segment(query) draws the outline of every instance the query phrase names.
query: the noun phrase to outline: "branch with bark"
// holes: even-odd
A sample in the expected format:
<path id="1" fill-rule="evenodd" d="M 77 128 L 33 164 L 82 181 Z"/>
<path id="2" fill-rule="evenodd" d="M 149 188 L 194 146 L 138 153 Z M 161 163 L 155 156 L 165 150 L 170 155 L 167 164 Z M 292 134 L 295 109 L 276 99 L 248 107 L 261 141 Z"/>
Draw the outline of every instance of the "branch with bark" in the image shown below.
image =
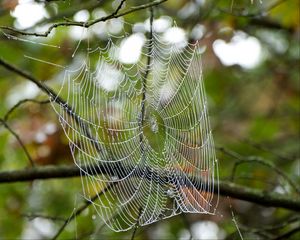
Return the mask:
<path id="1" fill-rule="evenodd" d="M 107 166 L 99 165 L 97 168 L 97 172 L 93 171 L 92 173 L 89 167 L 81 166 L 80 168 L 77 166 L 55 166 L 37 167 L 33 169 L 28 169 L 12 171 L 6 171 L 0 172 L 0 184 L 8 183 L 23 182 L 31 181 L 36 180 L 57 179 L 74 177 L 78 177 L 81 175 L 110 174 L 109 168 Z M 224 181 L 220 181 L 215 183 L 215 194 L 219 193 L 223 196 L 228 196 L 233 198 L 250 202 L 258 204 L 269 207 L 277 207 L 284 208 L 289 210 L 300 211 L 300 200 L 295 199 L 275 193 L 269 193 L 263 190 L 254 189 L 252 188 Z M 198 178 L 194 178 L 193 182 L 202 181 Z M 131 171 L 131 169 L 124 169 L 124 173 Z M 194 184 L 199 186 L 201 184 Z"/>

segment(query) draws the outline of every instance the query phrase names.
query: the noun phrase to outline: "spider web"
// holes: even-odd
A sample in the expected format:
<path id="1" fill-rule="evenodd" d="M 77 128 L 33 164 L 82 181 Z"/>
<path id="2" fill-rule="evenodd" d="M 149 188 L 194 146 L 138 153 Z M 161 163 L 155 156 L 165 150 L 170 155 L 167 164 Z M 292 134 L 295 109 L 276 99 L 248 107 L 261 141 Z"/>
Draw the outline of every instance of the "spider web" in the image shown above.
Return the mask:
<path id="1" fill-rule="evenodd" d="M 73 108 L 70 112 L 65 105 L 52 105 L 58 116 L 69 143 L 74 162 L 82 172 L 82 185 L 84 197 L 94 205 L 96 211 L 108 226 L 115 231 L 125 231 L 137 225 L 143 226 L 185 212 L 215 214 L 218 197 L 214 199 L 214 192 L 218 192 L 217 181 L 217 163 L 212 135 L 209 123 L 206 98 L 203 84 L 201 60 L 198 43 L 174 44 L 164 39 L 161 33 L 152 32 L 152 39 L 144 39 L 139 62 L 132 64 L 124 64 L 117 58 L 120 51 L 120 41 L 128 36 L 123 27 L 124 35 L 114 36 L 110 34 L 106 45 L 92 49 L 88 47 L 86 55 L 78 68 L 71 70 L 66 70 L 63 82 L 58 95 L 66 99 L 67 104 Z M 92 197 L 99 192 L 97 201 L 92 201 Z M 113 183 L 108 191 L 104 189 Z"/>

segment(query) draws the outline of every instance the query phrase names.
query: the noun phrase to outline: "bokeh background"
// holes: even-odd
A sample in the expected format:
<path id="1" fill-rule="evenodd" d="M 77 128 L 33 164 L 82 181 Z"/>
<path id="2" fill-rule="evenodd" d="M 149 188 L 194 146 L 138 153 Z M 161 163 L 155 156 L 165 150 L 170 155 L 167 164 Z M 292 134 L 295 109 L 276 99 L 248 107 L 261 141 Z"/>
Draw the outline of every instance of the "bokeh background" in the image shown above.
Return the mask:
<path id="1" fill-rule="evenodd" d="M 173 41 L 199 41 L 201 48 L 204 79 L 209 105 L 210 118 L 219 162 L 220 179 L 232 181 L 231 177 L 234 163 L 242 159 L 257 159 L 270 162 L 299 185 L 300 181 L 299 138 L 300 111 L 299 94 L 299 1 L 295 0 L 210 0 L 170 0 L 155 8 L 154 28 Z M 190 239 L 190 234 L 195 239 L 241 239 L 239 231 L 245 239 L 272 239 L 300 226 L 298 221 L 290 221 L 290 217 L 297 218 L 298 213 L 278 208 L 269 208 L 231 198 L 221 197 L 216 216 L 187 214 L 169 219 L 138 229 L 135 239 Z M 79 178 L 64 179 L 0 185 L 0 239 L 50 239 L 62 224 L 82 202 L 81 184 Z M 116 35 L 124 28 L 122 21 L 129 22 L 143 34 L 147 31 L 146 24 L 149 19 L 149 11 L 141 10 L 124 17 L 121 21 L 113 20 L 102 24 L 87 33 L 79 27 L 63 27 L 55 29 L 47 38 L 28 37 L 5 30 L 0 30 L 0 57 L 24 70 L 57 90 L 63 74 L 63 68 L 34 60 L 33 57 L 63 66 L 72 65 L 72 54 L 78 45 L 78 41 L 89 41 L 95 45 L 105 44 L 109 36 L 107 32 Z M 51 23 L 69 20 L 86 21 L 110 14 L 118 5 L 120 1 L 96 0 L 83 1 L 71 0 L 62 1 L 4 0 L 0 2 L 0 26 L 7 26 L 39 32 L 44 31 Z M 67 140 L 62 131 L 57 118 L 49 104 L 26 103 L 14 112 L 6 122 L 20 137 L 36 165 L 73 164 Z M 234 179 L 235 183 L 284 195 L 295 199 L 299 198 L 287 181 L 270 168 L 258 163 L 251 162 L 239 166 Z M 34 84 L 0 67 L 0 119 L 14 104 L 23 99 L 47 100 L 47 96 L 40 91 Z M 64 239 L 130 239 L 132 232 L 114 233 L 104 226 L 93 208 L 89 208 L 68 225 L 60 237 Z M 28 159 L 14 136 L 5 127 L 0 125 L 0 171 L 21 169 L 30 167 Z M 133 31 L 127 27 L 129 37 L 123 40 L 124 61 L 133 61 L 141 54 L 133 49 L 142 40 L 130 35 Z M 149 1 L 127 0 L 124 9 L 144 4 Z M 290 239 L 300 238 L 296 233 Z M 287 223 L 281 227 L 275 226 L 281 223 Z M 77 53 L 85 52 L 80 47 Z"/>

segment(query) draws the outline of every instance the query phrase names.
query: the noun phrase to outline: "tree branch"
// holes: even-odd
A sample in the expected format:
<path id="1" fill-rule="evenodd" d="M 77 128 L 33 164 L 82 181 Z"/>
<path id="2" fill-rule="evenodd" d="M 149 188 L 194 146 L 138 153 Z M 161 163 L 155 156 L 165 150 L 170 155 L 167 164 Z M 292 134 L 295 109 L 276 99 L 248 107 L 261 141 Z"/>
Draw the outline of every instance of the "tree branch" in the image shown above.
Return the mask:
<path id="1" fill-rule="evenodd" d="M 50 97 L 58 104 L 66 106 L 68 112 L 73 110 L 72 109 L 66 102 L 61 98 L 50 88 L 41 81 L 40 81 L 28 73 L 16 67 L 0 58 L 0 65 L 2 66 L 8 70 L 34 83 L 36 86 Z"/>
<path id="2" fill-rule="evenodd" d="M 280 240 L 291 239 L 290 237 L 298 232 L 300 232 L 300 226 L 299 226 L 295 228 L 275 238 L 274 240 Z"/>
<path id="3" fill-rule="evenodd" d="M 36 218 L 40 218 L 49 219 L 53 221 L 63 221 L 63 223 L 66 219 L 61 217 L 44 215 L 42 214 L 28 213 L 25 213 L 21 214 L 21 216 L 29 219 L 30 221 Z"/>
<path id="4" fill-rule="evenodd" d="M 266 161 L 263 159 L 259 157 L 254 156 L 246 157 L 239 154 L 231 150 L 226 149 L 223 147 L 217 147 L 218 150 L 225 154 L 238 160 L 234 164 L 234 165 L 231 176 L 231 181 L 233 181 L 235 176 L 236 171 L 238 166 L 245 163 L 258 163 L 267 167 L 271 169 L 286 180 L 299 196 L 300 194 L 300 189 L 296 183 L 284 172 L 280 169 L 276 167 L 273 163 Z"/>
<path id="5" fill-rule="evenodd" d="M 257 12 L 253 13 L 246 13 L 242 12 L 239 10 L 236 12 L 233 11 L 233 3 L 231 6 L 230 10 L 224 9 L 220 9 L 219 7 L 219 10 L 233 16 L 239 17 L 243 17 L 250 18 L 258 17 L 266 15 L 272 10 L 280 5 L 286 1 L 287 0 L 278 0 L 277 2 L 273 2 L 268 6 L 262 9 Z"/>
<path id="6" fill-rule="evenodd" d="M 241 200 L 247 201 L 269 207 L 277 207 L 284 208 L 290 210 L 300 211 L 300 201 L 279 194 L 273 193 L 268 193 L 262 190 L 255 189 L 223 181 L 219 181 L 221 182 L 215 183 L 215 187 L 214 187 L 216 195 L 219 192 L 223 196 L 227 196 Z M 81 167 L 81 169 L 77 166 L 47 166 L 45 167 L 37 167 L 33 169 L 28 169 L 12 171 L 6 171 L 0 172 L 0 184 L 8 183 L 21 182 L 31 181 L 36 180 L 55 179 L 75 177 L 79 177 L 81 175 L 92 174 L 96 174 L 95 172 L 91 172 L 90 168 L 86 167 Z M 97 174 L 110 174 L 110 170 L 107 166 L 103 166 L 99 165 L 97 169 Z M 125 174 L 132 169 L 122 169 L 122 172 L 126 172 L 123 174 Z M 196 182 L 202 181 L 198 178 L 192 180 Z M 202 186 L 199 183 L 195 186 Z M 218 184 L 220 185 L 218 190 Z"/>
<path id="7" fill-rule="evenodd" d="M 30 32 L 25 31 L 16 29 L 11 27 L 4 26 L 0 26 L 0 29 L 5 30 L 7 30 L 18 34 L 30 36 L 42 37 L 46 37 L 51 33 L 53 29 L 63 26 L 76 26 L 88 28 L 93 25 L 100 22 L 104 22 L 110 19 L 117 18 L 127 15 L 134 12 L 148 8 L 159 5 L 160 4 L 167 1 L 168 0 L 161 0 L 159 1 L 157 0 L 150 3 L 130 8 L 129 10 L 125 11 L 122 13 L 118 13 L 125 1 L 126 0 L 122 0 L 121 2 L 115 11 L 111 14 L 107 16 L 103 17 L 93 20 L 85 22 L 68 21 L 64 22 L 56 23 L 50 26 L 46 31 L 42 33 Z"/>
<path id="8" fill-rule="evenodd" d="M 256 142 L 250 139 L 244 138 L 240 140 L 252 147 L 257 149 L 261 151 L 267 152 L 271 154 L 275 157 L 283 161 L 294 161 L 295 159 L 295 157 L 291 157 L 273 150 L 265 146 L 264 144 Z"/>
<path id="9" fill-rule="evenodd" d="M 55 93 L 56 92 L 42 82 L 38 80 L 34 77 L 28 73 L 16 67 L 0 58 L 0 65 L 1 65 L 8 70 L 15 73 L 20 76 L 34 83 L 38 88 L 49 96 L 51 100 L 63 107 L 64 109 L 75 121 L 83 130 L 85 134 L 88 138 L 93 139 L 93 136 L 92 136 L 86 123 L 81 120 L 80 116 L 78 116 L 71 106 Z M 94 146 L 98 149 L 97 150 L 101 151 L 102 150 L 98 147 L 100 146 Z"/>
<path id="10" fill-rule="evenodd" d="M 27 149 L 25 145 L 18 134 L 11 128 L 5 120 L 0 118 L 0 124 L 2 124 L 4 128 L 6 128 L 16 139 L 19 144 L 23 150 L 29 161 L 32 167 L 36 166 L 35 165 L 34 162 Z"/>
<path id="11" fill-rule="evenodd" d="M 84 201 L 86 202 L 82 205 L 72 213 L 70 217 L 64 221 L 63 225 L 62 225 L 52 239 L 53 240 L 57 239 L 59 236 L 63 231 L 68 224 L 74 219 L 78 216 L 87 208 L 94 202 L 104 193 L 109 190 L 115 185 L 118 183 L 116 182 L 112 182 L 114 183 L 110 183 L 103 189 L 98 193 L 93 196 L 89 201 Z"/>
<path id="12" fill-rule="evenodd" d="M 50 103 L 50 100 L 45 100 L 41 101 L 34 99 L 23 99 L 16 103 L 13 107 L 9 109 L 7 113 L 4 115 L 3 120 L 6 122 L 10 116 L 17 108 L 26 103 L 29 102 L 40 104 L 41 104 L 41 105 Z"/>

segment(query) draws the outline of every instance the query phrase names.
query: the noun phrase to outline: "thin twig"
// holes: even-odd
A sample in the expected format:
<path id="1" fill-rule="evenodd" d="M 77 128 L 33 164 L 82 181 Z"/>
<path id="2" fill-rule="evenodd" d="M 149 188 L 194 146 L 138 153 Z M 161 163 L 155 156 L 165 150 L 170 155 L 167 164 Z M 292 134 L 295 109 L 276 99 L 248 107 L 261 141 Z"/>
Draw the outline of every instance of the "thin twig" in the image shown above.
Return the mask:
<path id="1" fill-rule="evenodd" d="M 140 207 L 138 217 L 137 217 L 135 226 L 131 237 L 131 240 L 134 240 L 137 230 L 139 226 L 140 216 L 141 218 L 142 212 L 142 207 Z"/>
<path id="2" fill-rule="evenodd" d="M 134 239 L 138 226 L 138 224 L 136 224 L 133 231 L 131 238 L 131 240 L 135 240 Z"/>
<path id="3" fill-rule="evenodd" d="M 260 235 L 265 238 L 272 239 L 276 236 L 276 231 L 277 231 L 286 227 L 296 222 L 299 222 L 300 218 L 300 217 L 298 214 L 297 216 L 293 216 L 289 218 L 286 220 L 281 220 L 281 222 L 274 225 L 270 225 L 265 227 L 255 228 L 247 226 L 240 224 L 240 227 L 246 231 L 249 232 Z"/>
<path id="4" fill-rule="evenodd" d="M 27 218 L 30 220 L 32 220 L 36 218 L 40 218 L 49 219 L 53 221 L 65 221 L 65 218 L 54 216 L 50 216 L 39 214 L 35 214 L 33 213 L 25 214 L 26 213 L 20 215 Z"/>
<path id="5" fill-rule="evenodd" d="M 265 166 L 271 169 L 286 180 L 297 193 L 300 194 L 300 189 L 296 183 L 284 172 L 278 168 L 270 162 L 263 159 L 259 157 L 254 156 L 250 157 L 246 157 L 242 156 L 239 154 L 230 150 L 226 149 L 222 147 L 218 147 L 217 149 L 227 155 L 233 157 L 237 159 L 238 161 L 234 163 L 234 166 L 232 171 L 231 180 L 233 181 L 235 176 L 236 170 L 239 165 L 246 163 L 257 163 Z"/>
<path id="6" fill-rule="evenodd" d="M 82 119 L 76 113 L 70 105 L 59 96 L 56 94 L 54 90 L 53 90 L 44 83 L 43 82 L 38 80 L 34 77 L 28 73 L 16 67 L 0 58 L 0 65 L 2 66 L 8 70 L 15 73 L 32 82 L 41 90 L 49 96 L 51 100 L 63 107 L 65 112 L 71 116 L 75 121 L 82 129 L 86 136 L 91 139 L 94 139 L 86 123 L 82 121 Z M 101 147 L 96 144 L 96 140 L 92 142 L 95 144 L 95 148 L 99 151 L 101 151 Z"/>
<path id="7" fill-rule="evenodd" d="M 300 215 L 296 215 L 291 217 L 286 220 L 282 220 L 281 223 L 269 226 L 262 227 L 261 229 L 264 230 L 268 231 L 272 231 L 286 227 L 287 225 L 292 223 L 297 222 L 300 220 Z"/>
<path id="8" fill-rule="evenodd" d="M 233 6 L 231 5 L 229 10 L 224 9 L 220 9 L 220 7 L 218 10 L 224 13 L 237 17 L 253 18 L 257 18 L 261 17 L 265 15 L 275 8 L 282 4 L 282 3 L 286 1 L 287 0 L 278 0 L 278 1 L 273 3 L 267 7 L 263 9 L 258 12 L 252 13 L 246 13 L 234 12 L 233 10 Z"/>
<path id="9" fill-rule="evenodd" d="M 298 194 L 300 194 L 300 190 L 296 183 L 291 179 L 290 179 L 288 175 L 275 166 L 270 162 L 268 162 L 258 157 L 249 157 L 249 159 L 241 159 L 238 161 L 234 163 L 234 167 L 233 167 L 231 179 L 234 180 L 235 173 L 237 169 L 237 167 L 241 165 L 241 164 L 252 163 L 257 163 L 265 166 L 273 170 L 279 175 L 285 179 Z"/>
<path id="10" fill-rule="evenodd" d="M 154 19 L 153 12 L 153 7 L 150 7 L 150 31 L 149 35 L 150 47 L 149 47 L 147 60 L 146 71 L 142 79 L 142 93 L 141 108 L 139 124 L 139 128 L 142 133 L 143 129 L 145 117 L 145 108 L 146 100 L 147 82 L 148 74 L 149 74 L 151 66 L 151 54 L 152 50 L 153 32 L 153 17 Z M 131 239 L 132 240 L 134 239 L 139 223 L 140 217 L 142 213 L 142 206 L 141 204 L 139 211 L 139 215 L 137 219 L 136 225 L 135 225 Z M 145 159 L 144 154 L 143 138 L 143 134 L 140 135 L 140 140 L 142 157 L 142 161 L 146 160 Z"/>
<path id="11" fill-rule="evenodd" d="M 0 58 L 0 65 L 7 69 L 8 70 L 15 73 L 20 76 L 32 82 L 41 90 L 45 93 L 57 103 L 66 107 L 66 111 L 68 112 L 72 111 L 72 107 L 68 106 L 66 102 L 62 99 L 49 87 L 41 81 L 37 79 L 33 76 L 26 72 L 18 68 L 11 64 Z"/>
<path id="12" fill-rule="evenodd" d="M 272 150 L 266 147 L 261 144 L 245 138 L 246 139 L 242 139 L 242 143 L 243 142 L 259 150 L 270 153 L 279 159 L 286 161 L 286 160 L 289 161 L 294 161 L 294 159 L 290 157 L 280 154 L 279 153 Z"/>
<path id="13" fill-rule="evenodd" d="M 147 79 L 150 71 L 151 65 L 151 54 L 152 50 L 153 34 L 153 17 L 154 19 L 153 13 L 153 9 L 151 6 L 150 11 L 150 31 L 149 36 L 150 46 L 148 50 L 148 55 L 147 60 L 146 71 L 142 79 L 142 97 L 141 110 L 141 114 L 140 127 L 142 127 L 144 122 L 145 108 L 146 95 L 147 87 Z"/>
<path id="14" fill-rule="evenodd" d="M 90 239 L 94 239 L 95 238 L 91 236 L 97 236 L 99 233 L 100 235 L 100 233 L 105 226 L 107 226 L 104 222 L 103 224 L 99 226 L 96 230 L 91 233 Z M 122 209 L 122 205 L 120 208 L 116 209 L 115 210 L 114 214 L 111 216 L 107 222 L 111 222 L 112 220 L 118 216 L 120 209 Z"/>
<path id="15" fill-rule="evenodd" d="M 229 196 L 227 196 L 227 199 L 229 203 L 230 213 L 231 211 L 232 220 L 236 228 L 236 232 L 237 232 L 241 240 L 243 240 L 243 235 L 241 231 L 240 230 L 239 225 L 237 221 L 234 213 L 232 207 L 231 201 Z"/>
<path id="16" fill-rule="evenodd" d="M 144 124 L 145 116 L 145 108 L 146 100 L 147 82 L 147 78 L 150 71 L 151 65 L 150 67 L 151 61 L 152 44 L 153 38 L 153 9 L 154 8 L 150 7 L 150 31 L 149 36 L 150 46 L 148 50 L 147 62 L 146 66 L 146 70 L 144 75 L 142 78 L 142 93 L 141 106 L 140 117 L 138 125 L 139 125 L 139 130 L 142 132 Z M 139 139 L 140 141 L 142 156 L 144 155 L 143 138 L 143 134 L 141 134 Z"/>
<path id="17" fill-rule="evenodd" d="M 57 239 L 59 236 L 63 231 L 67 225 L 79 215 L 92 204 L 103 194 L 109 190 L 115 185 L 119 182 L 113 182 L 111 183 L 110 183 L 102 190 L 98 193 L 93 196 L 90 200 L 85 202 L 84 204 L 71 214 L 71 216 L 67 219 L 65 221 L 61 227 L 59 229 L 55 235 L 52 239 L 53 240 Z"/>
<path id="18" fill-rule="evenodd" d="M 34 162 L 27 149 L 25 145 L 19 136 L 7 123 L 4 119 L 0 119 L 0 124 L 1 122 L 4 127 L 5 128 L 14 136 L 19 144 L 23 150 L 31 165 L 33 167 L 35 166 Z"/>
<path id="19" fill-rule="evenodd" d="M 92 10 L 98 7 L 101 7 L 105 1 L 106 0 L 97 0 L 99 1 L 95 1 L 89 2 L 81 1 L 80 3 L 69 7 L 64 11 L 60 12 L 57 14 L 49 18 L 45 18 L 40 21 L 39 21 L 34 25 L 24 29 L 21 30 L 26 31 L 28 31 L 36 28 L 36 27 L 41 25 L 44 24 L 52 23 L 52 22 L 66 18 L 71 17 L 76 13 L 77 13 L 79 8 L 80 9 Z"/>
<path id="20" fill-rule="evenodd" d="M 44 33 L 30 32 L 19 30 L 11 27 L 5 26 L 0 26 L 0 29 L 9 31 L 14 32 L 18 34 L 30 36 L 42 37 L 46 37 L 51 33 L 53 29 L 63 26 L 77 26 L 81 27 L 88 28 L 93 25 L 100 22 L 104 22 L 108 20 L 121 17 L 137 11 L 156 6 L 162 3 L 168 1 L 166 0 L 154 1 L 148 4 L 141 5 L 136 7 L 132 7 L 128 10 L 118 14 L 118 13 L 122 6 L 125 1 L 126 0 L 122 0 L 121 2 L 115 11 L 111 14 L 107 16 L 103 17 L 93 20 L 85 22 L 68 21 L 64 22 L 56 23 L 50 26 L 47 31 L 43 32 Z"/>
<path id="21" fill-rule="evenodd" d="M 298 232 L 300 232 L 300 226 L 299 226 L 295 228 L 294 228 L 291 230 L 273 239 L 274 240 L 282 240 L 291 239 L 289 238 Z"/>
<path id="22" fill-rule="evenodd" d="M 4 116 L 3 119 L 5 121 L 7 121 L 10 116 L 17 108 L 26 103 L 29 102 L 41 104 L 47 104 L 51 102 L 50 100 L 45 100 L 41 101 L 34 99 L 25 99 L 21 100 L 17 103 L 11 108 L 9 110 Z"/>

